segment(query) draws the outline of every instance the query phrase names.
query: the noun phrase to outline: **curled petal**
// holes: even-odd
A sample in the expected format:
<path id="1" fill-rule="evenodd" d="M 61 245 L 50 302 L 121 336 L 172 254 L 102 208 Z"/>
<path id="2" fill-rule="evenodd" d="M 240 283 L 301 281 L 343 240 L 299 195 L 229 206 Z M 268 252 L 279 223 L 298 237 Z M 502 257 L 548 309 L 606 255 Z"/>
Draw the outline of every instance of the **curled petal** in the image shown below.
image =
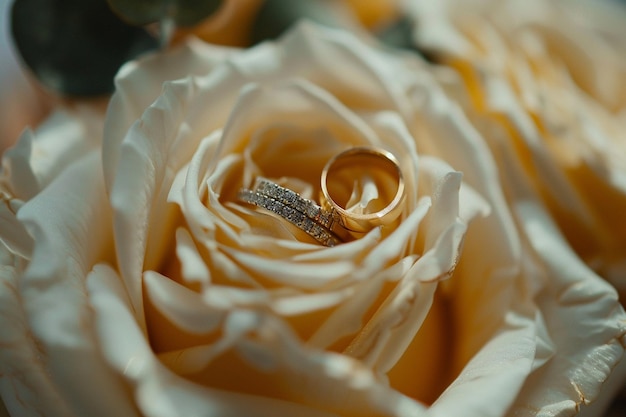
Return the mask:
<path id="1" fill-rule="evenodd" d="M 115 81 L 116 90 L 111 99 L 104 128 L 103 157 L 106 162 L 104 166 L 106 187 L 110 191 L 112 187 L 120 157 L 120 146 L 128 130 L 144 111 L 158 96 L 161 92 L 163 84 L 167 81 L 188 77 L 189 75 L 206 73 L 233 52 L 227 48 L 208 45 L 196 40 L 191 40 L 181 46 L 160 54 L 149 55 L 141 59 L 126 63 L 117 74 Z"/>
<path id="2" fill-rule="evenodd" d="M 8 188 L 8 192 L 15 198 L 25 201 L 30 199 L 47 186 L 71 164 L 99 146 L 99 132 L 102 123 L 99 116 L 94 111 L 87 108 L 80 108 L 73 113 L 62 111 L 55 112 L 34 132 L 27 129 L 15 146 L 4 153 L 2 159 L 1 183 Z"/>
<path id="3" fill-rule="evenodd" d="M 7 196 L 2 196 L 0 206 L 0 240 L 8 250 L 22 258 L 27 259 L 32 252 L 33 240 L 24 227 L 24 226 L 17 218 L 17 212 L 23 203 L 17 199 L 13 199 Z"/>

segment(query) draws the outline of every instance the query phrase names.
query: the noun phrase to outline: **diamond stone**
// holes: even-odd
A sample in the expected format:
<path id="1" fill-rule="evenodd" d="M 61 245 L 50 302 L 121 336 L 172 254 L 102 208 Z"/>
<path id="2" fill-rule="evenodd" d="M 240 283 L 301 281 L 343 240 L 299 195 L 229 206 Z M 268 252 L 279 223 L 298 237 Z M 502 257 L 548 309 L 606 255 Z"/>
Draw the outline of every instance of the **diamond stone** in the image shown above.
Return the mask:
<path id="1" fill-rule="evenodd" d="M 238 194 L 238 199 L 243 202 L 263 208 L 280 216 L 307 233 L 325 246 L 334 246 L 341 241 L 331 232 L 310 218 L 304 210 L 299 210 L 283 202 L 261 193 L 246 189 L 241 189 Z M 264 184 L 258 184 L 257 190 L 263 189 L 269 192 L 269 187 L 266 186 L 260 187 Z"/>

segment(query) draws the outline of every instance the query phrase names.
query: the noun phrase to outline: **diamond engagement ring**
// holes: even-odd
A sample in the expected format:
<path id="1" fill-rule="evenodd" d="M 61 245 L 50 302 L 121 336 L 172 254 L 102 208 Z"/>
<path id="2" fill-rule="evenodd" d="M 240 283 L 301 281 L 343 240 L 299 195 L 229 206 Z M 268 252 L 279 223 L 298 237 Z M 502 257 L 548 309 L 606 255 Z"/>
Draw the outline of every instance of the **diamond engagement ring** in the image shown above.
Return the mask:
<path id="1" fill-rule="evenodd" d="M 331 229 L 335 223 L 328 214 L 312 201 L 304 198 L 294 191 L 278 185 L 264 178 L 258 177 L 252 189 L 241 188 L 238 194 L 239 201 L 254 205 L 262 208 L 281 217 L 305 232 L 319 242 L 326 246 L 334 246 L 343 240 L 335 233 Z"/>

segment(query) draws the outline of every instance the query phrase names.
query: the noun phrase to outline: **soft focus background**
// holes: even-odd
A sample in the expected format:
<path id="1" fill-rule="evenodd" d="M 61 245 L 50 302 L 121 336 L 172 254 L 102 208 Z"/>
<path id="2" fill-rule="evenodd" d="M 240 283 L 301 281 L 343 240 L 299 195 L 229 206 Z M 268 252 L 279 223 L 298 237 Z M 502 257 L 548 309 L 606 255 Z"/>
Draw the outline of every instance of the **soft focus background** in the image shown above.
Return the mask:
<path id="1" fill-rule="evenodd" d="M 9 19 L 9 12 L 10 0 L 0 0 L 0 154 L 8 147 L 16 141 L 25 126 L 35 125 L 45 117 L 51 107 L 52 99 L 45 92 L 29 79 L 29 75 L 21 69 L 20 62 L 11 45 Z M 606 417 L 626 417 L 626 397 L 623 396 L 616 401 L 612 410 L 608 413 Z M 0 403 L 0 417 L 5 416 L 3 408 Z"/>
<path id="2" fill-rule="evenodd" d="M 0 151 L 4 150 L 15 141 L 25 126 L 37 123 L 46 113 L 49 106 L 49 100 L 43 92 L 35 88 L 21 69 L 20 65 L 11 45 L 9 19 L 9 6 L 10 0 L 0 0 L 0 125 Z"/>

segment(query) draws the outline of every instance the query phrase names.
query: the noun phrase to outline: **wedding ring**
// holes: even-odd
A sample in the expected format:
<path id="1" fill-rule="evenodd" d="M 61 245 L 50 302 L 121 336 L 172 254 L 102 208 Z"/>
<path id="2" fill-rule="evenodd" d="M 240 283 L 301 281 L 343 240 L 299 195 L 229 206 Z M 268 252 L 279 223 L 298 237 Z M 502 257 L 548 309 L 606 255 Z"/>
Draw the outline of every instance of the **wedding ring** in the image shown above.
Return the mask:
<path id="1" fill-rule="evenodd" d="M 272 198 L 291 208 L 295 209 L 304 214 L 311 220 L 332 232 L 335 236 L 344 241 L 355 238 L 342 226 L 338 215 L 330 211 L 324 209 L 314 201 L 305 198 L 296 192 L 273 182 L 263 177 L 257 177 L 253 187 L 253 191 Z"/>
<path id="2" fill-rule="evenodd" d="M 253 189 L 242 188 L 238 194 L 239 201 L 254 205 L 265 209 L 281 217 L 305 232 L 323 245 L 331 247 L 343 241 L 329 228 L 333 226 L 334 221 L 328 218 L 327 214 L 312 201 L 305 199 L 295 192 L 263 178 L 257 178 Z"/>
<path id="3" fill-rule="evenodd" d="M 321 180 L 321 194 L 320 198 L 322 208 L 338 217 L 340 224 L 350 231 L 362 233 L 369 231 L 375 227 L 387 225 L 395 221 L 402 212 L 405 186 L 403 176 L 398 162 L 394 155 L 386 150 L 369 147 L 355 147 L 340 153 L 329 160 L 322 171 Z M 374 201 L 374 211 L 367 211 L 367 207 L 362 210 L 357 210 L 347 207 L 353 194 L 355 187 L 359 180 L 363 181 L 369 178 L 374 183 L 379 194 Z"/>
<path id="4" fill-rule="evenodd" d="M 309 218 L 327 229 L 331 230 L 338 221 L 338 217 L 323 209 L 313 201 L 305 198 L 296 192 L 273 182 L 263 177 L 257 177 L 252 190 L 272 198 L 303 213 Z"/>

